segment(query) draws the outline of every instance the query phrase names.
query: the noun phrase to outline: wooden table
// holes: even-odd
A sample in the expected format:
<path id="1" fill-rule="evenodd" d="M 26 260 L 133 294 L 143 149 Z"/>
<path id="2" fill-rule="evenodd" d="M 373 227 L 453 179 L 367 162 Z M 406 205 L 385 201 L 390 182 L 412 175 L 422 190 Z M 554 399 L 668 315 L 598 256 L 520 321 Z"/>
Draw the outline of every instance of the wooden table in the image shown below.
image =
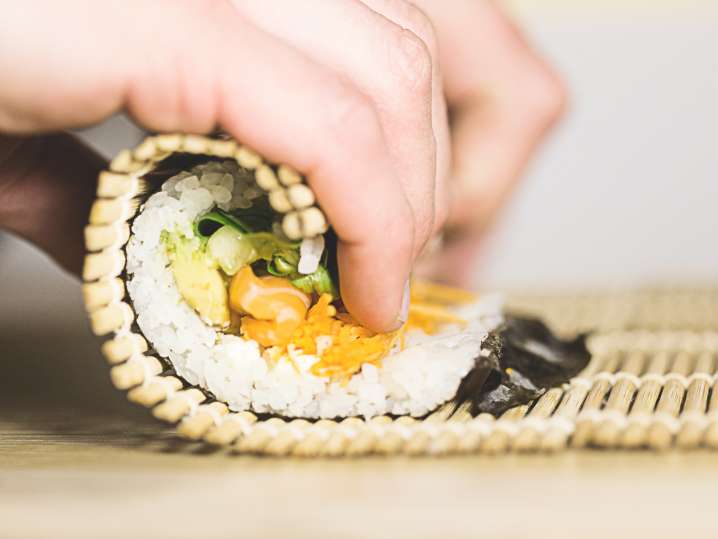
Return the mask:
<path id="1" fill-rule="evenodd" d="M 236 456 L 177 441 L 166 427 L 154 421 L 146 410 L 130 404 L 109 384 L 108 369 L 98 351 L 98 341 L 89 335 L 76 284 L 55 274 L 35 273 L 37 266 L 0 256 L 0 346 L 3 368 L 0 377 L 0 538 L 53 537 L 83 538 L 116 537 L 302 537 L 355 538 L 372 536 L 393 538 L 526 537 L 715 537 L 715 493 L 718 483 L 718 456 L 709 453 L 669 454 L 580 452 L 551 456 L 458 457 L 452 458 L 368 458 L 357 460 L 290 460 Z"/>

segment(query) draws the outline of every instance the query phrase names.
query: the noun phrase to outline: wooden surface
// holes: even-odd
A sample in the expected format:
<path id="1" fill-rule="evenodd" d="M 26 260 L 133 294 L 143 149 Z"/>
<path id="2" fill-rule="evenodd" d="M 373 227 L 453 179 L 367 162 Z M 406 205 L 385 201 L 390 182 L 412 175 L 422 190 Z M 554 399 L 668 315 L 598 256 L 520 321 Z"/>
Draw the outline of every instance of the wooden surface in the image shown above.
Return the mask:
<path id="1" fill-rule="evenodd" d="M 235 456 L 176 441 L 165 427 L 151 419 L 146 410 L 130 405 L 108 382 L 106 367 L 97 351 L 97 342 L 75 323 L 62 332 L 45 328 L 23 329 L 20 324 L 0 333 L 4 364 L 0 393 L 0 537 L 227 537 L 241 535 L 256 537 L 478 537 L 525 537 L 534 531 L 558 537 L 598 537 L 620 528 L 627 537 L 712 536 L 715 488 L 718 483 L 718 456 L 708 453 L 668 454 L 583 452 L 552 456 L 463 457 L 446 459 L 370 458 L 360 460 L 306 461 Z"/>
<path id="2" fill-rule="evenodd" d="M 305 461 L 236 456 L 177 441 L 165 426 L 153 420 L 147 411 L 126 402 L 123 394 L 111 387 L 97 341 L 89 335 L 76 283 L 60 277 L 41 278 L 28 267 L 0 255 L 0 348 L 3 366 L 0 378 L 0 538 L 197 537 L 344 538 L 379 537 L 401 538 L 538 537 L 715 537 L 715 493 L 718 483 L 718 454 L 703 452 L 664 454 L 590 451 L 550 456 L 459 457 L 442 459 L 380 458 Z"/>

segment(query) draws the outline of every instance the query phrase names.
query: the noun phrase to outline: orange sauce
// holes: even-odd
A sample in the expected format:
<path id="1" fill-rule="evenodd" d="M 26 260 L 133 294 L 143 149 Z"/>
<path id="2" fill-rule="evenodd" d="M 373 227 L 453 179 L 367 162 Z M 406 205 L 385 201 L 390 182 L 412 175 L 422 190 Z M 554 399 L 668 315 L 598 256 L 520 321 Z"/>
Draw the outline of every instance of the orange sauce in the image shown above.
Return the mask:
<path id="1" fill-rule="evenodd" d="M 241 322 L 241 330 L 242 334 L 266 347 L 286 345 L 294 332 L 304 321 L 310 302 L 309 298 L 285 279 L 271 276 L 256 277 L 249 266 L 244 266 L 232 279 L 229 289 L 229 303 L 232 310 L 243 315 Z"/>

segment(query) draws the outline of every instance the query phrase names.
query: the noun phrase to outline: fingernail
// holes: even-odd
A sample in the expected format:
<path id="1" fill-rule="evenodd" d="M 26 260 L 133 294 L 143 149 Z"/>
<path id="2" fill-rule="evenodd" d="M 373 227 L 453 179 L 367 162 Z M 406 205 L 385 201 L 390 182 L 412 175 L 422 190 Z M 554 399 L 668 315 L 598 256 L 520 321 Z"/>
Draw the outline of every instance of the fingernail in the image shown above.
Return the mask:
<path id="1" fill-rule="evenodd" d="M 403 325 L 408 319 L 410 300 L 410 282 L 407 278 L 404 288 L 400 312 L 398 317 L 398 321 Z"/>

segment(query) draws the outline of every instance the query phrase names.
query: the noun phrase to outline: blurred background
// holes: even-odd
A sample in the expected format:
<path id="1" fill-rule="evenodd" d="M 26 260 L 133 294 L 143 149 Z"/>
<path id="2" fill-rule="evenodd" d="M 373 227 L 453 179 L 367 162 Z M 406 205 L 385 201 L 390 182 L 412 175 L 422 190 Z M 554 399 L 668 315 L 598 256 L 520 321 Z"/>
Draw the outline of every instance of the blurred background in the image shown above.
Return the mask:
<path id="1" fill-rule="evenodd" d="M 0 480 L 4 497 L 0 507 L 0 528 L 48 530 L 40 536 L 98 537 L 103 536 L 148 536 L 214 536 L 231 514 L 233 530 L 282 529 L 280 537 L 294 536 L 308 529 L 326 534 L 348 525 L 392 535 L 386 530 L 421 526 L 420 536 L 464 537 L 478 527 L 487 535 L 515 537 L 550 535 L 557 537 L 606 537 L 619 522 L 624 535 L 634 537 L 714 537 L 713 498 L 718 471 L 714 454 L 670 454 L 659 459 L 638 453 L 592 453 L 487 459 L 408 459 L 302 462 L 235 458 L 191 452 L 158 426 L 146 410 L 127 404 L 125 395 L 113 388 L 96 339 L 91 337 L 81 301 L 80 284 L 22 241 L 0 234 L 0 350 L 6 360 L 0 382 Z M 718 187 L 715 176 L 718 163 L 718 0 L 512 0 L 505 3 L 529 37 L 564 75 L 572 94 L 571 110 L 536 158 L 486 243 L 475 272 L 476 286 L 505 289 L 616 289 L 669 284 L 718 285 Z M 83 132 L 82 136 L 108 156 L 139 141 L 142 133 L 122 116 Z M 198 506 L 205 509 L 206 520 L 196 518 Z M 20 532 L 2 537 L 30 537 Z"/>
<path id="2" fill-rule="evenodd" d="M 512 287 L 614 287 L 718 279 L 718 254 L 714 239 L 718 226 L 716 173 L 718 132 L 718 63 L 713 52 L 718 48 L 718 1 L 608 0 L 600 1 L 539 1 L 519 0 L 509 3 L 532 40 L 551 59 L 567 81 L 573 98 L 565 120 L 534 162 L 490 240 L 477 275 L 488 285 Z"/>
<path id="3" fill-rule="evenodd" d="M 615 288 L 672 283 L 704 283 L 718 280 L 718 251 L 714 238 L 718 228 L 716 172 L 718 132 L 718 63 L 714 54 L 718 47 L 718 1 L 545 1 L 513 0 L 505 4 L 535 44 L 565 77 L 572 95 L 570 111 L 533 162 L 518 190 L 485 243 L 483 254 L 476 267 L 476 285 L 488 288 L 516 289 Z M 0 240 L 0 322 L 21 325 L 20 311 L 52 323 L 59 309 L 85 327 L 79 296 L 79 286 L 26 244 L 6 236 Z M 82 136 L 107 155 L 138 142 L 141 132 L 122 116 L 82 132 Z"/>

